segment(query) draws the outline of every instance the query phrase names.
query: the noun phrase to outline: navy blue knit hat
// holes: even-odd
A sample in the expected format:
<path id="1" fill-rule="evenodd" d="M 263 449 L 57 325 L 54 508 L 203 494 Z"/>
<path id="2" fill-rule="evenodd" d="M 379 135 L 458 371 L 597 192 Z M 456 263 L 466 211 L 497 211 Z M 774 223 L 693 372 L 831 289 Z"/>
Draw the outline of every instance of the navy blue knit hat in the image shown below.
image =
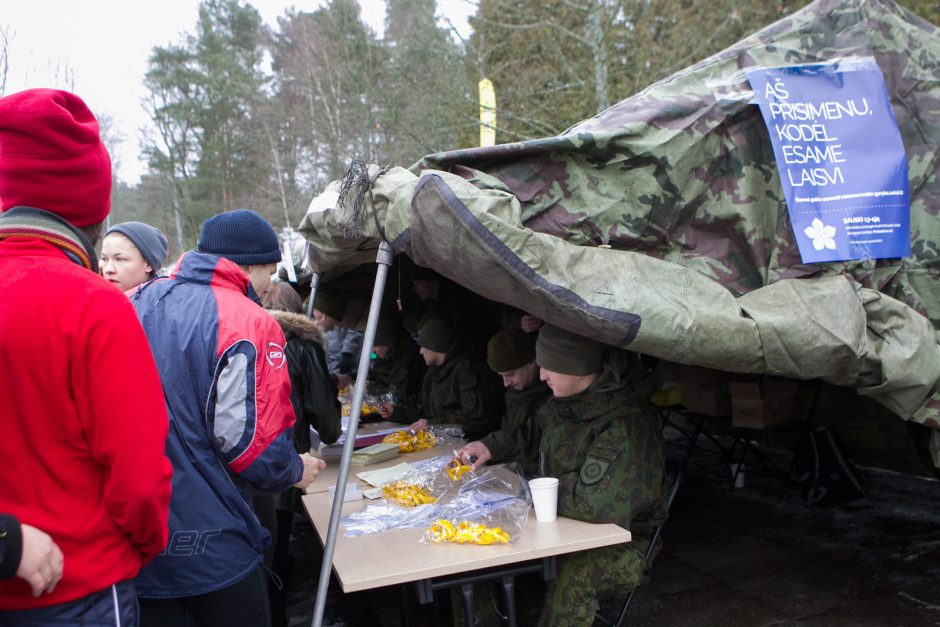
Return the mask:
<path id="1" fill-rule="evenodd" d="M 211 217 L 204 222 L 197 245 L 197 251 L 221 256 L 243 266 L 252 265 L 261 265 L 278 262 L 282 259 L 279 241 L 273 228 L 263 217 L 253 211 L 245 209 L 237 209 Z"/>
<path id="2" fill-rule="evenodd" d="M 168 241 L 164 234 L 158 229 L 150 225 L 140 222 L 132 221 L 114 225 L 105 234 L 118 233 L 128 238 L 140 252 L 143 257 L 155 274 L 163 264 L 168 250 Z"/>

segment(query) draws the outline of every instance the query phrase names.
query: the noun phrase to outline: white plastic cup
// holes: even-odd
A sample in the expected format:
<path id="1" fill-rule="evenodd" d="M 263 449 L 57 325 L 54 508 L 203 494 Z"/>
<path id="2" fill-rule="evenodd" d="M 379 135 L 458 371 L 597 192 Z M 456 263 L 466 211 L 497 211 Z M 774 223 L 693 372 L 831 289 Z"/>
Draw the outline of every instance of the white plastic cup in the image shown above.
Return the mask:
<path id="1" fill-rule="evenodd" d="M 532 479 L 528 482 L 531 493 L 537 521 L 540 522 L 551 522 L 556 520 L 557 514 L 557 504 L 559 480 L 557 478 L 545 477 Z"/>

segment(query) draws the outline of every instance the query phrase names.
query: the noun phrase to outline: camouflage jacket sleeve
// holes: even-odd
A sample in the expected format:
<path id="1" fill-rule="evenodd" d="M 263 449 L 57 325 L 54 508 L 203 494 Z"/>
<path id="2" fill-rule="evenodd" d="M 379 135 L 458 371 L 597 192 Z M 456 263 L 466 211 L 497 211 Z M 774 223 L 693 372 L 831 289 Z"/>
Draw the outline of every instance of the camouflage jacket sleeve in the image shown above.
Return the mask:
<path id="1" fill-rule="evenodd" d="M 515 437 L 515 431 L 504 416 L 504 419 L 500 429 L 487 435 L 480 440 L 487 448 L 491 455 L 492 461 L 499 462 L 515 460 L 520 455 L 523 448 L 522 443 L 519 439 Z"/>
<path id="2" fill-rule="evenodd" d="M 410 415 L 417 415 L 421 391 L 423 383 L 424 365 L 420 358 L 408 360 L 400 360 L 389 374 L 389 391 L 394 392 L 396 407 L 400 407 Z"/>
<path id="3" fill-rule="evenodd" d="M 534 472 L 537 459 L 538 440 L 534 426 L 536 412 L 542 399 L 538 395 L 518 392 L 510 389 L 505 395 L 505 411 L 498 431 L 489 434 L 480 440 L 490 452 L 493 460 L 499 462 L 519 461 L 527 468 Z"/>
<path id="4" fill-rule="evenodd" d="M 641 469 L 645 459 L 643 452 L 634 445 L 622 421 L 617 421 L 598 434 L 588 449 L 586 457 L 580 469 L 560 476 L 558 508 L 558 514 L 571 518 L 596 523 L 614 523 L 629 529 L 633 511 L 638 501 L 649 501 L 649 494 L 644 499 L 644 493 L 652 490 L 637 479 L 643 474 Z M 651 489 L 659 490 L 658 484 Z"/>
<path id="5" fill-rule="evenodd" d="M 475 372 L 471 367 L 466 366 L 458 368 L 454 374 L 454 379 L 448 389 L 450 397 L 443 400 L 440 405 L 441 409 L 440 415 L 431 417 L 434 422 L 443 423 L 455 423 L 461 426 L 468 439 L 476 439 L 488 433 L 491 429 L 490 419 L 486 416 L 485 404 L 481 392 L 481 384 Z"/>

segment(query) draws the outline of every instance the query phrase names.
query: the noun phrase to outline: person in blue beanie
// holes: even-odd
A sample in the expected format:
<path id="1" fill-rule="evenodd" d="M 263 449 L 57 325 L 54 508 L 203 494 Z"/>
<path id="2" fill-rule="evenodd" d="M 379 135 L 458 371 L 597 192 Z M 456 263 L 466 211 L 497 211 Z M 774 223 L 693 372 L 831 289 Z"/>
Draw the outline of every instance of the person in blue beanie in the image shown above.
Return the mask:
<path id="1" fill-rule="evenodd" d="M 260 305 L 258 295 L 266 291 L 281 255 L 278 237 L 268 222 L 254 211 L 237 210 L 213 216 L 204 222 L 195 251 L 185 252 L 168 278 L 159 278 L 142 285 L 131 298 L 150 343 L 163 384 L 171 427 L 165 449 L 173 467 L 173 490 L 170 505 L 170 538 L 165 550 L 143 569 L 135 581 L 140 599 L 142 627 L 177 625 L 217 626 L 246 625 L 264 627 L 270 624 L 268 588 L 261 558 L 272 539 L 252 508 L 252 497 L 260 492 L 278 493 L 292 486 L 303 489 L 313 481 L 324 462 L 294 450 L 292 427 L 295 421 L 284 336 L 279 324 Z"/>

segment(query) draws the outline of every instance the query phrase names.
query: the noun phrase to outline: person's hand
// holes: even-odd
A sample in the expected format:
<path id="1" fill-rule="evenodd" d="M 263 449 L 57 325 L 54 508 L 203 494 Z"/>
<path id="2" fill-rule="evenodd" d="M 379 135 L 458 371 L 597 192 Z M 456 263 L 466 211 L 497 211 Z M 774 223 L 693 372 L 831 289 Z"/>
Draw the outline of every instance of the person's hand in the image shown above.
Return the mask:
<path id="1" fill-rule="evenodd" d="M 382 418 L 387 420 L 390 419 L 394 411 L 395 405 L 392 401 L 381 401 L 378 406 L 378 412 Z"/>
<path id="2" fill-rule="evenodd" d="M 326 461 L 312 456 L 307 453 L 299 454 L 304 466 L 303 474 L 301 480 L 294 484 L 294 487 L 304 490 L 315 481 L 319 471 L 326 467 Z"/>
<path id="3" fill-rule="evenodd" d="M 530 333 L 536 330 L 542 326 L 543 322 L 541 319 L 527 313 L 521 315 L 520 324 L 521 329 L 526 333 Z"/>
<path id="4" fill-rule="evenodd" d="M 342 390 L 351 386 L 352 382 L 351 377 L 347 374 L 338 373 L 336 376 L 337 378 L 337 389 Z"/>
<path id="5" fill-rule="evenodd" d="M 63 574 L 64 557 L 60 549 L 48 534 L 30 525 L 21 524 L 22 540 L 22 555 L 16 576 L 26 581 L 31 587 L 33 596 L 37 597 L 44 593 L 52 593 Z"/>
<path id="6" fill-rule="evenodd" d="M 491 459 L 491 454 L 486 445 L 479 441 L 475 441 L 467 444 L 455 451 L 460 460 L 465 463 L 472 463 L 473 468 L 477 469 Z"/>
<path id="7" fill-rule="evenodd" d="M 416 421 L 409 426 L 409 430 L 413 432 L 424 430 L 427 428 L 428 423 L 427 419 L 422 418 Z"/>

